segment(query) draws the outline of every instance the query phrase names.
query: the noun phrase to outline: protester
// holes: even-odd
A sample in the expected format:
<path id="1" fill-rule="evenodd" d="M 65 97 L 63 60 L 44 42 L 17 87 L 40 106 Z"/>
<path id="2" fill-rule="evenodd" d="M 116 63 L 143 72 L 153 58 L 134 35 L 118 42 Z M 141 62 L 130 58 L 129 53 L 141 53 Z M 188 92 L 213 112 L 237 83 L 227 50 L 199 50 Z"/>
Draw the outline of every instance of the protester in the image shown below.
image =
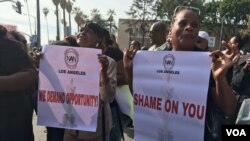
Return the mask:
<path id="1" fill-rule="evenodd" d="M 29 48 L 27 44 L 27 41 L 24 35 L 23 35 L 19 32 L 15 30 L 11 30 L 13 31 L 9 31 L 7 35 L 9 39 L 12 39 L 17 41 L 21 43 L 22 44 L 25 51 L 28 52 L 28 48 Z"/>
<path id="2" fill-rule="evenodd" d="M 119 49 L 112 47 L 113 42 L 110 37 L 108 30 L 104 29 L 103 30 L 104 36 L 105 48 L 103 49 L 103 53 L 108 56 L 115 60 L 117 65 L 117 82 L 116 93 L 116 97 L 119 96 L 118 91 L 121 87 L 128 85 L 127 81 L 126 80 L 126 76 L 123 63 L 123 52 Z M 123 139 L 124 140 L 123 132 L 131 121 L 130 117 L 124 113 L 122 113 L 121 109 L 120 109 L 118 101 L 115 99 L 114 100 L 110 105 L 111 109 L 112 119 L 113 125 L 110 134 L 110 141 L 120 141 L 122 137 Z M 121 93 L 124 95 L 131 96 L 131 92 L 130 94 L 128 90 L 128 93 Z"/>
<path id="3" fill-rule="evenodd" d="M 212 58 L 212 78 L 209 85 L 209 89 L 207 103 L 206 116 L 204 141 L 221 141 L 221 126 L 224 122 L 220 118 L 224 119 L 225 117 L 229 118 L 235 115 L 236 103 L 236 99 L 232 89 L 228 82 L 226 77 L 227 71 L 237 60 L 237 56 L 233 57 L 233 60 L 230 60 L 227 54 L 224 54 L 219 51 L 215 51 L 209 54 Z M 187 7 L 183 9 L 176 9 L 172 19 L 170 35 L 171 47 L 169 50 L 174 51 L 203 51 L 195 46 L 196 41 L 198 36 L 198 32 L 200 27 L 200 19 L 198 13 Z M 133 79 L 133 71 L 132 67 L 133 63 L 132 60 L 135 54 L 136 54 L 136 50 L 127 50 L 124 55 L 124 66 L 127 74 L 129 78 L 129 83 L 131 86 L 131 90 L 133 91 L 132 85 Z M 231 49 L 232 57 L 235 53 Z"/>
<path id="4" fill-rule="evenodd" d="M 131 49 L 141 50 L 141 45 L 139 41 L 133 40 L 132 40 L 129 47 Z"/>
<path id="5" fill-rule="evenodd" d="M 116 64 L 114 60 L 102 54 L 98 56 L 99 60 L 102 65 L 101 73 L 100 86 L 100 100 L 98 114 L 98 118 L 97 131 L 95 132 L 68 130 L 67 129 L 64 133 L 64 129 L 49 127 L 48 126 L 47 141 L 62 141 L 62 135 L 64 135 L 64 141 L 80 140 L 79 139 L 98 141 L 104 138 L 108 141 L 112 122 L 111 119 L 110 109 L 108 103 L 113 101 L 116 83 Z M 81 32 L 78 35 L 76 39 L 78 44 L 75 44 L 75 39 L 73 36 L 67 37 L 62 41 L 55 42 L 51 44 L 67 46 L 71 46 L 95 48 L 99 48 L 104 50 L 103 29 L 98 25 L 92 22 L 88 22 L 81 28 Z M 34 60 L 39 60 L 40 56 L 39 54 L 35 56 Z M 105 125 L 103 122 L 104 119 Z"/>
<path id="6" fill-rule="evenodd" d="M 120 49 L 118 44 L 116 40 L 116 38 L 114 34 L 111 34 L 111 40 L 113 41 L 112 46 L 113 47 L 119 49 Z"/>
<path id="7" fill-rule="evenodd" d="M 209 42 L 210 38 L 208 33 L 205 31 L 199 31 L 198 36 L 196 43 L 196 46 L 204 50 L 208 51 L 209 47 Z"/>
<path id="8" fill-rule="evenodd" d="M 234 67 L 233 75 L 232 84 L 233 89 L 238 99 L 237 101 L 238 101 L 237 109 L 238 111 L 244 99 L 249 98 L 250 98 L 250 68 L 250 55 L 244 55 L 240 60 Z"/>
<path id="9" fill-rule="evenodd" d="M 167 47 L 166 38 L 167 28 L 165 23 L 160 21 L 161 22 L 157 22 L 153 23 L 153 24 L 150 28 L 149 35 L 150 41 L 152 46 L 147 50 L 151 51 L 158 51 L 165 50 L 169 47 Z"/>
<path id="10" fill-rule="evenodd" d="M 7 38 L 7 32 L 8 32 L 6 28 L 4 26 L 0 25 L 0 38 Z"/>
<path id="11" fill-rule="evenodd" d="M 228 42 L 228 46 L 229 46 L 235 49 L 237 52 L 238 53 L 241 55 L 245 54 L 243 50 L 244 45 L 250 40 L 249 37 L 250 36 L 242 36 L 239 34 L 232 36 Z"/>
<path id="12" fill-rule="evenodd" d="M 0 119 L 0 134 L 1 132 L 0 139 L 2 141 L 15 141 L 19 140 L 24 141 L 34 141 L 33 129 L 32 124 L 32 118 L 33 112 L 32 103 L 29 95 L 30 93 L 30 89 L 35 80 L 37 74 L 31 61 L 29 57 L 26 52 L 22 49 L 22 45 L 18 42 L 11 40 L 7 38 L 7 30 L 0 25 L 0 69 L 0 110 L 1 114 Z"/>
<path id="13" fill-rule="evenodd" d="M 98 113 L 97 128 L 96 132 L 80 131 L 70 130 L 66 130 L 65 133 L 64 137 L 64 141 L 76 141 L 80 140 L 91 141 L 100 141 L 104 140 L 108 141 L 109 139 L 110 131 L 112 127 L 112 124 L 110 107 L 109 103 L 113 101 L 115 93 L 116 81 L 116 65 L 115 61 L 111 58 L 103 54 L 99 54 L 98 58 L 101 64 L 100 91 L 99 96 L 100 94 L 100 100 Z M 88 22 L 81 28 L 80 32 L 77 37 L 77 41 L 80 46 L 81 47 L 94 48 L 98 48 L 102 49 L 104 45 L 103 38 L 103 31 L 101 27 L 95 23 L 89 22 Z"/>
<path id="14" fill-rule="evenodd" d="M 237 36 L 233 36 L 229 41 L 228 46 L 236 50 L 237 53 L 240 54 L 240 59 L 238 63 L 234 65 L 233 71 L 232 86 L 234 91 L 236 95 L 238 100 L 237 107 L 237 111 L 238 111 L 244 99 L 249 98 L 250 96 L 250 70 L 249 72 L 250 63 L 249 65 L 250 55 L 244 55 L 243 51 L 242 50 L 243 46 L 250 40 L 248 36 L 242 35 L 244 36 L 236 35 Z"/>

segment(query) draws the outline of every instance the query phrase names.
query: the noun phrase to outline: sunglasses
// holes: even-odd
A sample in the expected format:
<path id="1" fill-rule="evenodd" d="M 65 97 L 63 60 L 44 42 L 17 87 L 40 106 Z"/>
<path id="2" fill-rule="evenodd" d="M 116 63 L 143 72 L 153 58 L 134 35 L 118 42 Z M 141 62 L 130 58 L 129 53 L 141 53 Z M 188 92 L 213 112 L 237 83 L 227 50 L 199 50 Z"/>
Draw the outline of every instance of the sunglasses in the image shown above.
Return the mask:
<path id="1" fill-rule="evenodd" d="M 186 9 L 191 10 L 195 12 L 200 16 L 201 11 L 200 10 L 199 8 L 190 6 L 177 6 L 174 11 L 172 18 L 172 20 L 173 22 L 174 18 L 178 11 L 180 11 Z"/>
<path id="2" fill-rule="evenodd" d="M 199 17 L 201 12 L 199 8 L 190 6 L 177 6 L 174 11 L 174 15 L 179 11 L 185 9 L 189 9 L 197 13 L 198 13 Z"/>

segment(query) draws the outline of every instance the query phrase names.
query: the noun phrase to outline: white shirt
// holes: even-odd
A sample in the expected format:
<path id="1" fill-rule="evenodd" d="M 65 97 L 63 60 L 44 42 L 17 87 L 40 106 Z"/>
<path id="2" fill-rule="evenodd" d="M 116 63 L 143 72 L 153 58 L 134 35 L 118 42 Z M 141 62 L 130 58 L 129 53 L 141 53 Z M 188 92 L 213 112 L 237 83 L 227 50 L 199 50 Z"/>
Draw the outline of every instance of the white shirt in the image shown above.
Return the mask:
<path id="1" fill-rule="evenodd" d="M 148 50 L 149 51 L 161 51 L 165 50 L 167 46 L 167 42 L 163 43 L 161 46 L 157 47 L 156 45 L 151 46 Z"/>

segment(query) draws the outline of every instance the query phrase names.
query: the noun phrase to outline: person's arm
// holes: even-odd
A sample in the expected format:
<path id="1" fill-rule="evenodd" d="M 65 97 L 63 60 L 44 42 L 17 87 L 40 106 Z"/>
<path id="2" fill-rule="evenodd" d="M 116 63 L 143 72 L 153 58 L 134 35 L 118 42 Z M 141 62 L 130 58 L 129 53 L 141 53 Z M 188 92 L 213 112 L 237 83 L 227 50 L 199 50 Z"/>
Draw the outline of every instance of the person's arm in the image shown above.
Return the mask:
<path id="1" fill-rule="evenodd" d="M 26 69 L 19 72 L 17 72 L 11 75 L 5 76 L 0 76 L 0 91 L 14 91 L 21 90 L 25 89 L 35 83 L 35 81 L 37 77 L 37 72 L 33 69 Z"/>
<path id="2" fill-rule="evenodd" d="M 225 115 L 231 116 L 235 114 L 236 104 L 237 103 L 236 98 L 231 87 L 228 83 L 227 79 L 226 74 L 229 68 L 231 67 L 238 61 L 239 57 L 240 56 L 235 56 L 232 60 L 230 59 L 224 54 L 219 51 L 215 51 L 210 54 L 211 55 L 213 59 L 212 60 L 212 72 L 215 83 L 215 87 L 211 88 L 210 89 L 210 93 L 218 107 L 222 110 Z"/>
<path id="3" fill-rule="evenodd" d="M 132 95 L 133 95 L 133 58 L 137 50 L 126 50 L 124 54 L 123 60 L 125 72 L 126 72 L 126 77 L 129 87 L 130 90 Z"/>
<path id="4" fill-rule="evenodd" d="M 120 60 L 116 62 L 117 64 L 117 86 L 125 85 L 128 84 L 126 77 L 126 75 L 124 67 L 123 60 Z"/>
<path id="5" fill-rule="evenodd" d="M 103 55 L 99 55 L 99 60 L 101 64 L 100 88 L 100 99 L 105 103 L 112 102 L 114 98 L 116 92 L 116 88 L 115 90 L 117 84 L 116 73 L 116 62 L 112 59 L 107 56 Z"/>
<path id="6" fill-rule="evenodd" d="M 214 100 L 218 107 L 222 110 L 225 115 L 231 116 L 235 114 L 235 112 L 237 101 L 232 89 L 228 83 L 226 77 L 222 77 L 215 80 L 216 87 L 210 88 L 210 93 L 212 96 Z"/>

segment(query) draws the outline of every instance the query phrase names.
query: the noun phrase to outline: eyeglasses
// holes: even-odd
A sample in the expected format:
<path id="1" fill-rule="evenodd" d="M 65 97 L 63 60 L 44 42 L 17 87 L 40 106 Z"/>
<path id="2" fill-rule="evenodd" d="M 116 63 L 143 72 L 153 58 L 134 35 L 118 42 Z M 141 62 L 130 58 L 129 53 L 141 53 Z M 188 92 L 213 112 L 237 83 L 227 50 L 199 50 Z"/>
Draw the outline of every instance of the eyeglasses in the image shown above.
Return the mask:
<path id="1" fill-rule="evenodd" d="M 172 23 L 174 21 L 174 17 L 175 17 L 178 11 L 186 9 L 189 9 L 195 12 L 200 16 L 200 12 L 201 13 L 199 8 L 194 7 L 190 6 L 177 6 L 174 11 L 172 18 Z"/>
<path id="2" fill-rule="evenodd" d="M 185 9 L 189 9 L 197 13 L 198 13 L 199 17 L 200 16 L 200 12 L 201 13 L 199 8 L 190 6 L 177 6 L 174 11 L 174 15 L 173 13 L 174 16 L 178 11 Z"/>

